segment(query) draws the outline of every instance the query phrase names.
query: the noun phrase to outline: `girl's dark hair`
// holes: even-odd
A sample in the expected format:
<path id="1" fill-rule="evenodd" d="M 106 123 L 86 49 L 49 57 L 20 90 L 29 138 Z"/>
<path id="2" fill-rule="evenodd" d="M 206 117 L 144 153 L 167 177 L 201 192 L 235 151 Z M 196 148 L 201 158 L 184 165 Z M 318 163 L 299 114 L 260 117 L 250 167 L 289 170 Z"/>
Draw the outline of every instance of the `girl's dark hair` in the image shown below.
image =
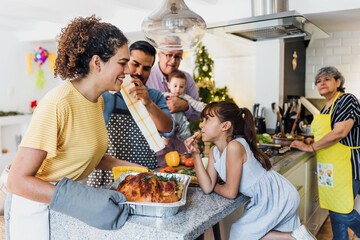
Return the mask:
<path id="1" fill-rule="evenodd" d="M 178 78 L 185 79 L 185 81 L 187 80 L 186 77 L 185 73 L 179 70 L 176 70 L 172 72 L 168 75 L 168 82 L 171 82 L 171 79 L 175 77 Z"/>
<path id="2" fill-rule="evenodd" d="M 89 72 L 89 63 L 94 55 L 98 55 L 102 61 L 107 62 L 111 57 L 115 55 L 117 49 L 128 43 L 128 39 L 124 35 L 117 27 L 109 23 L 100 22 L 101 19 L 93 15 L 87 18 L 79 17 L 74 19 L 67 27 L 63 28 L 57 40 L 58 44 L 57 56 L 55 64 L 55 77 L 60 76 L 63 80 L 68 79 L 72 79 L 80 77 L 85 77 Z"/>
<path id="3" fill-rule="evenodd" d="M 257 146 L 257 137 L 255 129 L 255 123 L 252 115 L 250 111 L 246 108 L 239 108 L 235 103 L 226 101 L 219 102 L 213 102 L 207 105 L 203 110 L 200 117 L 204 117 L 207 115 L 213 116 L 215 115 L 219 118 L 221 122 L 229 121 L 232 125 L 232 133 L 228 140 L 228 142 L 238 137 L 243 137 L 249 145 L 251 150 L 256 158 L 266 170 L 271 170 L 271 163 L 268 156 L 261 151 Z"/>
<path id="4" fill-rule="evenodd" d="M 336 80 L 338 80 L 339 79 L 341 83 L 340 82 L 340 86 L 337 89 L 337 91 L 339 91 L 343 93 L 345 92 L 345 86 L 344 88 L 345 79 L 342 74 L 338 71 L 338 69 L 332 66 L 327 66 L 329 67 L 324 67 L 320 69 L 319 70 L 316 75 L 315 80 L 315 86 L 317 83 L 317 79 L 320 77 L 324 76 L 328 76 L 332 77 Z"/>

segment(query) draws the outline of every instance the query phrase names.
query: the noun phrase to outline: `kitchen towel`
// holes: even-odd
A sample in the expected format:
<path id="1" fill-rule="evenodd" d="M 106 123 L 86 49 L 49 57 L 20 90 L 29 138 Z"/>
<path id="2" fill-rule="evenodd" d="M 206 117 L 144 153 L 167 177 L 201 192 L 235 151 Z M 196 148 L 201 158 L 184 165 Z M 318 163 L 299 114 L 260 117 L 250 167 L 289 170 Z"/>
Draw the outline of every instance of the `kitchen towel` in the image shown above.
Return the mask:
<path id="1" fill-rule="evenodd" d="M 136 100 L 130 93 L 129 95 L 129 90 L 135 86 L 134 83 L 131 83 L 131 77 L 127 74 L 123 81 L 121 88 L 121 93 L 128 108 L 134 120 L 140 129 L 140 130 L 149 144 L 151 149 L 157 152 L 164 148 L 165 146 L 161 137 L 157 129 L 146 108 L 140 100 Z"/>

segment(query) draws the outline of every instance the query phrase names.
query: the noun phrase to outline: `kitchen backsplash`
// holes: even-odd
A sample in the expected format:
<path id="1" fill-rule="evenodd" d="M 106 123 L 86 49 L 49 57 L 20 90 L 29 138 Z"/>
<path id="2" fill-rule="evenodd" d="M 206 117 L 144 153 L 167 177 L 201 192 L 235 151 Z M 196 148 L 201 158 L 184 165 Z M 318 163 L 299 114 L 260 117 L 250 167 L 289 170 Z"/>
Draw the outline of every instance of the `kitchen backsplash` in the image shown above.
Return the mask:
<path id="1" fill-rule="evenodd" d="M 349 32 L 339 32 L 329 33 L 330 37 L 325 39 L 312 39 L 307 49 L 306 56 L 306 71 L 305 92 L 306 98 L 321 98 L 314 84 L 314 79 L 317 71 L 321 68 L 327 66 L 335 66 L 343 75 L 345 79 L 345 92 L 354 94 L 359 100 L 360 96 L 360 31 L 351 31 Z"/>

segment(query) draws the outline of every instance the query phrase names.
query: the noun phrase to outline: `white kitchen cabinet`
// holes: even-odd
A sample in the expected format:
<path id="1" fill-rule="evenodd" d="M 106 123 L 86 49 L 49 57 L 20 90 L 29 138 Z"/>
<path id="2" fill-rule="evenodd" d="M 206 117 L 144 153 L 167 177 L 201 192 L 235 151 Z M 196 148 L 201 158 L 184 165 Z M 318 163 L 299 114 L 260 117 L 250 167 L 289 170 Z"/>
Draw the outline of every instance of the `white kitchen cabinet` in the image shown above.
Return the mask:
<path id="1" fill-rule="evenodd" d="M 32 115 L 15 115 L 17 116 L 12 116 L 0 117 L 0 150 L 1 148 L 0 155 L 0 174 L 7 164 L 11 163 L 15 156 L 17 149 L 22 137 L 25 133 L 28 126 L 30 122 Z"/>

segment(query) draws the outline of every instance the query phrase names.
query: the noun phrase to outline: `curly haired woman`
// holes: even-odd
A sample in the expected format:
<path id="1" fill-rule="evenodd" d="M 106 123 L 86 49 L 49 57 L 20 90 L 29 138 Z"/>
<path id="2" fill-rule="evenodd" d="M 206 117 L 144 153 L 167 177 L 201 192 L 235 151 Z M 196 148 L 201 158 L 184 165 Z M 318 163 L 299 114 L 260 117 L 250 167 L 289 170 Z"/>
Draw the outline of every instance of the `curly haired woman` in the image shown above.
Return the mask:
<path id="1" fill-rule="evenodd" d="M 107 90 L 119 91 L 125 74 L 129 74 L 128 63 L 129 59 L 128 40 L 118 28 L 111 24 L 102 22 L 94 16 L 86 18 L 76 18 L 66 27 L 62 30 L 58 40 L 58 50 L 55 68 L 55 75 L 67 81 L 49 92 L 40 102 L 34 113 L 28 130 L 21 143 L 11 168 L 7 185 L 10 193 L 7 199 L 5 218 L 7 222 L 7 237 L 13 239 L 49 239 L 49 209 L 55 210 L 76 218 L 92 226 L 102 229 L 119 229 L 126 221 L 128 208 L 120 203 L 126 200 L 125 196 L 118 192 L 102 189 L 95 189 L 77 182 L 85 178 L 96 168 L 110 171 L 114 166 L 123 165 L 142 166 L 105 155 L 108 144 L 108 138 L 103 116 L 103 100 L 101 96 Z"/>

